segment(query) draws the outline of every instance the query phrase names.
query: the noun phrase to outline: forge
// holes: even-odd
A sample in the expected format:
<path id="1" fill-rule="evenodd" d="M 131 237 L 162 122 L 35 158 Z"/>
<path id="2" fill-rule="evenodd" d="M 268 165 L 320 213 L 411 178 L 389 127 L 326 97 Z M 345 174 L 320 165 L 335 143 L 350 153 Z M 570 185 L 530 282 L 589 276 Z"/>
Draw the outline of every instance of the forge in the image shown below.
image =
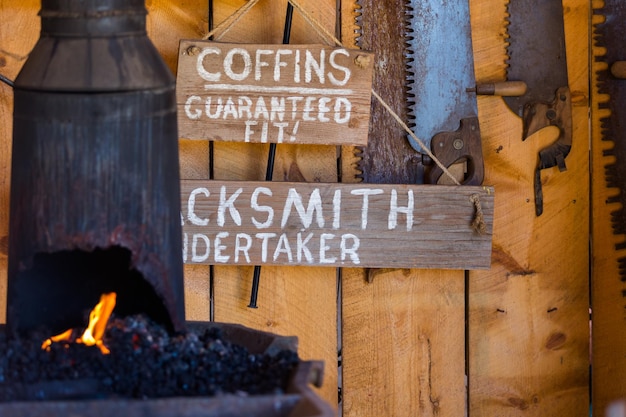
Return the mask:
<path id="1" fill-rule="evenodd" d="M 310 390 L 311 379 L 321 385 L 321 363 L 300 361 L 289 369 L 290 377 L 284 386 L 258 396 L 218 389 L 219 398 L 209 398 L 207 386 L 195 382 L 195 376 L 208 380 L 225 372 L 204 362 L 205 353 L 225 357 L 228 345 L 253 367 L 246 370 L 248 376 L 261 367 L 254 363 L 296 356 L 295 340 L 223 323 L 192 323 L 185 321 L 175 80 L 145 32 L 146 12 L 143 0 L 42 0 L 40 38 L 14 83 L 14 106 L 7 289 L 7 320 L 0 333 L 0 415 L 40 416 L 108 416 L 114 413 L 130 416 L 275 416 L 331 416 L 333 411 Z M 111 343 L 111 355 L 83 345 L 77 347 L 73 329 L 86 327 L 89 313 L 103 294 L 114 294 L 113 322 L 107 325 L 103 343 Z M 139 384 L 166 395 L 143 394 L 132 385 L 126 392 L 110 389 L 131 380 L 130 362 L 145 360 L 148 364 L 133 373 L 140 373 Z M 42 347 L 43 340 L 68 330 L 68 337 Z M 31 373 L 13 382 L 7 380 L 21 368 Z M 191 378 L 176 372 L 193 370 Z M 191 385 L 206 387 L 191 393 Z M 89 357 L 96 371 L 82 358 Z M 109 373 L 122 363 L 119 373 Z"/>
<path id="2" fill-rule="evenodd" d="M 142 0 L 77 1 L 67 0 L 42 0 L 41 36 L 15 81 L 9 244 L 7 329 L 13 333 L 26 335 L 38 326 L 46 326 L 54 332 L 83 323 L 82 311 L 93 306 L 103 291 L 117 291 L 121 303 L 138 308 L 172 330 L 183 330 L 184 324 L 183 271 L 181 256 L 180 196 L 177 127 L 175 103 L 175 80 L 145 32 L 146 10 Z"/>

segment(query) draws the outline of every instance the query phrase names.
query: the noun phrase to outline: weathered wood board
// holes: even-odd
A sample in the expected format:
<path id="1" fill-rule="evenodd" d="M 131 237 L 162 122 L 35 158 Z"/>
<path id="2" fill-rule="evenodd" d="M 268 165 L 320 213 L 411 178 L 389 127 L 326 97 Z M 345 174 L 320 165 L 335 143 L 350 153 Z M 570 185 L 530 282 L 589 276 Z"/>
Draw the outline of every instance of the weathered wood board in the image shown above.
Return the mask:
<path id="1" fill-rule="evenodd" d="M 352 144 L 357 145 L 366 143 L 369 122 L 373 57 L 364 51 L 320 45 L 283 45 L 233 44 L 183 39 L 180 44 L 177 79 L 177 92 L 179 133 L 182 138 L 260 143 L 326 144 L 331 145 Z"/>
<path id="2" fill-rule="evenodd" d="M 337 355 L 337 280 L 335 268 L 310 267 L 263 266 L 261 274 L 257 309 L 248 308 L 254 267 L 247 266 L 214 266 L 212 275 L 207 265 L 185 265 L 188 315 L 200 319 L 208 319 L 212 310 L 214 320 L 239 323 L 254 328 L 278 334 L 298 337 L 300 358 L 325 361 L 324 383 L 318 394 L 334 407 L 338 407 L 337 388 L 338 384 Z M 277 144 L 273 181 L 336 182 L 337 154 L 334 146 Z M 213 146 L 213 178 L 220 180 L 254 181 L 265 179 L 269 144 L 214 141 Z M 262 0 L 222 37 L 215 35 L 220 42 L 275 44 L 282 44 L 287 1 L 283 0 Z M 182 140 L 181 165 L 191 176 L 182 178 L 209 179 L 209 143 L 205 140 Z M 335 26 L 335 0 L 307 1 L 299 3 L 332 34 Z M 318 44 L 326 42 L 314 33 L 298 12 L 294 12 L 291 33 L 291 44 Z M 242 0 L 215 0 L 214 5 L 214 21 L 217 26 L 246 2 Z M 206 1 L 197 3 L 201 10 L 206 11 Z M 190 39 L 189 35 L 174 39 Z"/>
<path id="3" fill-rule="evenodd" d="M 367 269 L 343 268 L 342 273 L 342 350 L 343 410 L 344 416 L 374 417 L 383 416 L 409 417 L 416 416 L 462 416 L 466 411 L 464 271 L 415 269 Z M 403 35 L 406 2 L 402 0 L 385 1 L 362 0 L 360 4 L 361 46 L 376 53 L 374 88 L 402 119 L 406 120 L 406 106 L 404 44 L 398 41 Z M 362 153 L 343 146 L 342 161 L 346 171 L 342 177 L 344 182 L 359 181 L 352 173 L 356 169 L 366 181 L 380 183 L 413 183 L 416 154 L 406 139 L 406 134 L 379 102 L 373 101 L 369 144 Z M 352 15 L 345 14 L 348 24 L 354 22 Z"/>
<path id="4" fill-rule="evenodd" d="M 421 186 L 377 184 L 343 184 L 276 182 L 183 180 L 182 187 L 183 258 L 186 263 L 245 265 L 293 265 L 342 267 L 466 269 L 489 268 L 491 261 L 491 221 L 493 217 L 494 190 L 489 187 Z M 479 197 L 486 232 L 480 235 L 471 225 L 477 213 L 471 197 Z"/>

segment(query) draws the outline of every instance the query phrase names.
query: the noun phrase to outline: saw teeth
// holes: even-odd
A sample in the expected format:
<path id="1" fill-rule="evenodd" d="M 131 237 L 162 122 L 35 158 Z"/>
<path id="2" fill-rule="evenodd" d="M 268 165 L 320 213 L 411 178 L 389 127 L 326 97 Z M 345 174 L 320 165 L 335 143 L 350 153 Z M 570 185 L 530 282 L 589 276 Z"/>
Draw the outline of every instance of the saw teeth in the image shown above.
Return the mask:
<path id="1" fill-rule="evenodd" d="M 362 46 L 362 32 L 363 34 L 362 25 L 362 7 L 361 0 L 355 0 L 355 22 L 356 30 L 355 28 L 356 36 L 356 44 L 360 49 Z"/>
<path id="2" fill-rule="evenodd" d="M 415 125 L 415 107 L 416 103 L 414 91 L 412 86 L 416 81 L 416 76 L 413 65 L 415 52 L 412 48 L 412 42 L 415 38 L 415 34 L 411 24 L 411 21 L 414 14 L 415 10 L 410 0 L 405 0 L 405 35 L 404 35 L 405 51 L 406 83 L 406 104 L 407 124 L 412 130 Z"/>
<path id="3" fill-rule="evenodd" d="M 621 177 L 618 164 L 626 161 L 620 161 L 620 150 L 613 126 L 612 119 L 613 115 L 609 113 L 608 115 L 599 119 L 602 142 L 609 142 L 614 145 L 603 150 L 602 156 L 615 161 L 605 165 L 604 169 L 606 186 L 616 192 L 607 199 L 607 204 L 620 206 L 614 210 L 610 212 L 610 217 L 613 234 L 625 238 L 622 242 L 615 245 L 616 250 L 626 250 L 626 207 L 623 206 L 624 192 L 621 188 L 624 184 L 625 179 Z M 594 22 L 592 39 L 594 48 L 604 48 L 603 52 L 594 51 L 594 63 L 603 64 L 602 68 L 595 71 L 597 93 L 603 95 L 606 100 L 598 103 L 598 110 L 611 110 L 610 83 L 611 76 L 609 66 L 609 59 L 605 39 L 608 28 L 605 18 L 601 22 Z M 622 280 L 626 280 L 626 256 L 622 256 L 617 259 L 619 274 Z M 605 6 L 592 9 L 592 19 L 598 16 L 604 17 L 611 13 Z"/>
<path id="4" fill-rule="evenodd" d="M 362 26 L 363 18 L 363 12 L 361 0 L 355 0 L 355 24 L 356 28 L 355 31 L 356 35 L 355 40 L 357 48 L 362 48 L 362 42 L 363 30 Z M 360 146 L 353 147 L 353 152 L 355 159 L 356 171 L 354 175 L 354 178 L 359 180 L 359 182 L 364 182 L 364 172 L 363 163 L 364 151 L 364 147 Z"/>
<path id="5" fill-rule="evenodd" d="M 510 65 L 511 51 L 510 49 L 511 41 L 508 29 L 511 23 L 510 16 L 510 1 L 513 0 L 509 0 L 506 4 L 506 14 L 504 19 L 505 23 L 504 34 L 503 39 L 506 44 L 506 52 L 507 58 L 505 61 L 506 70 L 507 78 L 508 80 L 508 76 Z"/>

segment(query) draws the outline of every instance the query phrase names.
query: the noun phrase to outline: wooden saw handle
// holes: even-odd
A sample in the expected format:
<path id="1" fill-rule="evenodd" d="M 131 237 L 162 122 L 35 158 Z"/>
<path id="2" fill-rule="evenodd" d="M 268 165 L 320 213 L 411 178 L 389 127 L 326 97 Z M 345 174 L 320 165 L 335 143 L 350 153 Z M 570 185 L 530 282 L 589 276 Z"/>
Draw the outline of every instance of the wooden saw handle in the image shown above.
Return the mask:
<path id="1" fill-rule="evenodd" d="M 527 86 L 525 82 L 521 81 L 503 81 L 505 82 L 500 82 L 477 84 L 475 88 L 469 89 L 467 91 L 475 91 L 477 95 L 481 95 L 510 96 L 521 96 L 525 94 L 527 90 Z"/>

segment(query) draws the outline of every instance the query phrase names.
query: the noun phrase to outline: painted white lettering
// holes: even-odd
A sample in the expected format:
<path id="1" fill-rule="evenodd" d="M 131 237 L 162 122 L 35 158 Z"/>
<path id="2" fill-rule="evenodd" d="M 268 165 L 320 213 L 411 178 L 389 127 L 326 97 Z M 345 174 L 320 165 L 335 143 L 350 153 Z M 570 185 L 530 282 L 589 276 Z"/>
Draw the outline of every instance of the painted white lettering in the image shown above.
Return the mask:
<path id="1" fill-rule="evenodd" d="M 291 102 L 292 106 L 292 120 L 296 119 L 298 115 L 298 107 L 297 103 L 305 98 L 301 97 L 298 97 L 292 96 L 291 97 L 287 97 L 287 100 Z"/>
<path id="2" fill-rule="evenodd" d="M 263 194 L 272 197 L 272 192 L 270 188 L 264 187 L 256 187 L 254 191 L 251 196 L 251 208 L 258 212 L 263 212 L 267 213 L 267 218 L 264 222 L 260 222 L 254 217 L 251 218 L 252 223 L 254 224 L 257 229 L 264 229 L 270 227 L 273 221 L 274 215 L 274 211 L 272 207 L 258 204 L 258 200 L 259 194 Z"/>
<path id="3" fill-rule="evenodd" d="M 333 221 L 332 226 L 334 230 L 339 229 L 340 225 L 341 205 L 341 194 L 342 194 L 340 189 L 336 189 L 334 193 L 333 200 Z"/>
<path id="4" fill-rule="evenodd" d="M 240 252 L 244 255 L 247 263 L 249 264 L 251 262 L 249 254 L 249 251 L 252 245 L 252 241 L 251 237 L 247 234 L 243 233 L 238 233 L 235 238 L 234 259 L 237 264 L 240 258 Z M 245 243 L 241 242 L 245 241 Z"/>
<path id="5" fill-rule="evenodd" d="M 245 118 L 250 119 L 252 118 L 251 108 L 252 106 L 252 101 L 249 97 L 245 96 L 240 96 L 238 99 L 238 118 L 243 119 L 245 113 Z"/>
<path id="6" fill-rule="evenodd" d="M 225 58 L 223 63 L 224 71 L 227 76 L 233 80 L 238 81 L 242 81 L 248 77 L 252 69 L 252 61 L 248 51 L 242 48 L 232 48 L 227 54 Z M 235 73 L 233 69 L 234 61 L 235 56 L 240 56 L 243 63 L 242 68 L 240 73 Z"/>
<path id="7" fill-rule="evenodd" d="M 231 217 L 237 226 L 241 226 L 241 216 L 239 212 L 234 205 L 236 199 L 242 192 L 244 188 L 240 188 L 233 194 L 227 199 L 226 196 L 226 186 L 222 186 L 220 192 L 220 199 L 217 211 L 217 223 L 219 227 L 223 227 L 225 223 L 225 212 L 228 208 Z"/>
<path id="8" fill-rule="evenodd" d="M 262 240 L 261 253 L 261 259 L 264 264 L 267 260 L 268 244 L 269 239 L 274 237 L 277 235 L 274 233 L 256 233 L 255 237 Z"/>
<path id="9" fill-rule="evenodd" d="M 314 111 L 315 110 L 312 104 L 316 99 L 317 101 L 316 97 L 307 97 L 305 101 L 302 118 L 305 121 L 316 121 L 315 117 L 310 116 L 310 112 Z"/>
<path id="10" fill-rule="evenodd" d="M 185 104 L 184 108 L 186 116 L 191 120 L 199 120 L 202 115 L 202 110 L 198 108 L 196 108 L 192 113 L 192 108 L 193 102 L 201 102 L 202 100 L 199 96 L 191 95 L 193 96 L 189 96 Z"/>
<path id="11" fill-rule="evenodd" d="M 335 257 L 331 257 L 327 258 L 326 255 L 327 251 L 331 249 L 326 243 L 327 240 L 331 240 L 336 236 L 333 234 L 323 233 L 320 235 L 319 258 L 319 262 L 322 264 L 331 264 L 335 262 L 337 258 Z"/>
<path id="12" fill-rule="evenodd" d="M 194 225 L 201 226 L 205 226 L 209 223 L 209 219 L 202 219 L 196 215 L 195 210 L 196 196 L 199 194 L 203 194 L 208 198 L 210 194 L 209 189 L 202 187 L 195 189 L 191 191 L 188 201 L 187 210 L 187 216 L 190 222 Z"/>
<path id="13" fill-rule="evenodd" d="M 306 258 L 307 263 L 313 263 L 313 257 L 311 252 L 306 245 L 307 245 L 312 238 L 314 233 L 310 233 L 302 240 L 302 233 L 298 232 L 297 236 L 296 255 L 298 263 L 302 262 L 302 254 Z"/>
<path id="14" fill-rule="evenodd" d="M 256 126 L 258 122 L 251 120 L 246 120 L 245 123 L 244 142 L 250 142 L 250 139 L 251 135 L 256 131 L 252 130 L 252 126 Z"/>
<path id="15" fill-rule="evenodd" d="M 183 244 L 182 251 L 183 263 L 185 263 L 187 261 L 188 257 L 188 246 L 189 240 L 188 233 L 183 233 Z"/>
<path id="16" fill-rule="evenodd" d="M 290 215 L 292 206 L 295 206 L 297 212 L 304 227 L 309 228 L 313 220 L 313 214 L 316 213 L 316 219 L 318 227 L 324 227 L 324 217 L 322 211 L 322 203 L 320 193 L 318 188 L 314 189 L 309 197 L 307 209 L 305 210 L 302 202 L 302 198 L 295 188 L 290 188 L 285 202 L 281 224 L 281 229 L 284 229 Z"/>
<path id="17" fill-rule="evenodd" d="M 273 121 L 277 118 L 282 122 L 284 120 L 285 110 L 285 97 L 271 97 L 271 103 L 270 120 Z"/>
<path id="18" fill-rule="evenodd" d="M 270 116 L 264 99 L 261 95 L 257 100 L 255 108 L 254 117 L 255 119 L 259 119 L 261 115 L 262 117 L 263 115 L 264 119 L 269 120 Z"/>
<path id="19" fill-rule="evenodd" d="M 263 60 L 263 55 L 273 55 L 273 50 L 257 49 L 255 56 L 255 80 L 260 81 L 262 77 L 262 67 L 269 67 L 269 63 Z"/>
<path id="20" fill-rule="evenodd" d="M 321 49 L 320 52 L 319 60 L 316 60 L 311 51 L 307 50 L 305 52 L 305 82 L 309 84 L 312 80 L 312 71 L 316 74 L 320 83 L 323 84 L 325 83 L 325 68 L 324 70 L 325 62 L 325 50 Z"/>
<path id="21" fill-rule="evenodd" d="M 346 85 L 349 80 L 351 76 L 351 72 L 349 68 L 345 66 L 338 64 L 336 60 L 337 55 L 343 55 L 349 57 L 349 53 L 344 49 L 336 49 L 331 52 L 329 58 L 329 63 L 331 67 L 340 71 L 343 72 L 344 76 L 341 80 L 337 79 L 331 72 L 328 73 L 328 77 L 330 81 L 333 85 L 340 86 Z"/>
<path id="22" fill-rule="evenodd" d="M 225 105 L 224 106 L 223 115 L 223 119 L 226 120 L 229 115 L 231 116 L 236 120 L 238 116 L 237 107 L 236 107 L 234 102 L 231 97 L 228 97 L 228 98 Z"/>
<path id="23" fill-rule="evenodd" d="M 300 57 L 300 50 L 296 50 L 295 52 L 295 56 L 294 77 L 294 82 L 296 83 L 300 83 L 301 79 Z"/>
<path id="24" fill-rule="evenodd" d="M 360 239 L 356 235 L 352 234 L 343 234 L 342 237 L 340 246 L 341 254 L 341 262 L 345 261 L 348 254 L 352 263 L 357 265 L 361 263 L 357 251 L 360 245 Z M 348 240 L 352 240 L 352 244 L 349 248 L 347 244 Z"/>
<path id="25" fill-rule="evenodd" d="M 352 105 L 350 101 L 346 98 L 339 97 L 336 100 L 334 108 L 334 119 L 337 124 L 342 124 L 346 123 L 350 120 L 351 116 L 351 109 Z M 342 112 L 342 107 L 343 109 L 343 115 Z"/>
<path id="26" fill-rule="evenodd" d="M 229 236 L 229 232 L 220 232 L 215 236 L 214 243 L 214 258 L 215 262 L 220 263 L 227 263 L 230 257 L 229 255 L 222 255 L 222 251 L 226 249 L 227 247 L 221 243 L 221 240 Z"/>
<path id="27" fill-rule="evenodd" d="M 388 217 L 388 230 L 392 230 L 396 228 L 397 222 L 398 212 L 406 214 L 406 230 L 411 232 L 413 224 L 414 201 L 413 190 L 408 190 L 407 195 L 407 206 L 402 207 L 398 207 L 398 203 L 397 200 L 398 198 L 396 189 L 392 189 L 391 193 L 390 206 Z"/>
<path id="28" fill-rule="evenodd" d="M 279 143 L 283 143 L 284 135 L 284 128 L 288 127 L 289 123 L 285 122 L 281 123 L 273 123 L 272 125 L 278 129 L 276 142 Z"/>
<path id="29" fill-rule="evenodd" d="M 221 73 L 211 73 L 206 70 L 204 66 L 204 60 L 207 55 L 212 54 L 220 55 L 222 51 L 218 48 L 212 47 L 207 47 L 202 50 L 198 56 L 196 63 L 196 70 L 200 77 L 207 81 L 211 82 L 215 82 L 219 81 L 221 77 Z"/>
<path id="30" fill-rule="evenodd" d="M 285 49 L 280 49 L 276 51 L 274 70 L 274 81 L 277 82 L 280 80 L 281 72 L 281 67 L 286 67 L 287 63 L 283 61 L 281 61 L 281 56 L 284 55 L 291 55 L 293 51 Z"/>
<path id="31" fill-rule="evenodd" d="M 321 122 L 329 122 L 330 120 L 329 118 L 324 115 L 332 110 L 326 105 L 332 100 L 330 98 L 326 97 L 322 97 L 319 99 L 318 106 L 318 120 Z"/>
<path id="32" fill-rule="evenodd" d="M 210 254 L 210 240 L 206 235 L 202 234 L 194 234 L 192 238 L 192 262 L 199 263 L 203 262 L 207 260 Z M 201 239 L 204 243 L 205 251 L 202 255 L 198 253 L 198 244 Z"/>
<path id="33" fill-rule="evenodd" d="M 221 96 L 217 98 L 217 105 L 214 113 L 211 113 L 211 111 L 212 97 L 207 97 L 206 101 L 205 102 L 205 113 L 208 117 L 212 119 L 216 119 L 219 118 L 221 114 L 223 109 L 223 104 Z"/>
<path id="34" fill-rule="evenodd" d="M 289 243 L 287 237 L 287 235 L 283 233 L 280 237 L 273 255 L 273 260 L 276 261 L 281 254 L 287 255 L 289 263 L 293 263 L 293 257 Z"/>
<path id="35" fill-rule="evenodd" d="M 370 189 L 364 188 L 366 189 L 357 189 L 351 190 L 351 195 L 359 195 L 363 196 L 361 211 L 361 229 L 364 230 L 367 228 L 368 215 L 369 201 L 369 195 L 378 195 L 384 192 L 382 189 Z"/>

